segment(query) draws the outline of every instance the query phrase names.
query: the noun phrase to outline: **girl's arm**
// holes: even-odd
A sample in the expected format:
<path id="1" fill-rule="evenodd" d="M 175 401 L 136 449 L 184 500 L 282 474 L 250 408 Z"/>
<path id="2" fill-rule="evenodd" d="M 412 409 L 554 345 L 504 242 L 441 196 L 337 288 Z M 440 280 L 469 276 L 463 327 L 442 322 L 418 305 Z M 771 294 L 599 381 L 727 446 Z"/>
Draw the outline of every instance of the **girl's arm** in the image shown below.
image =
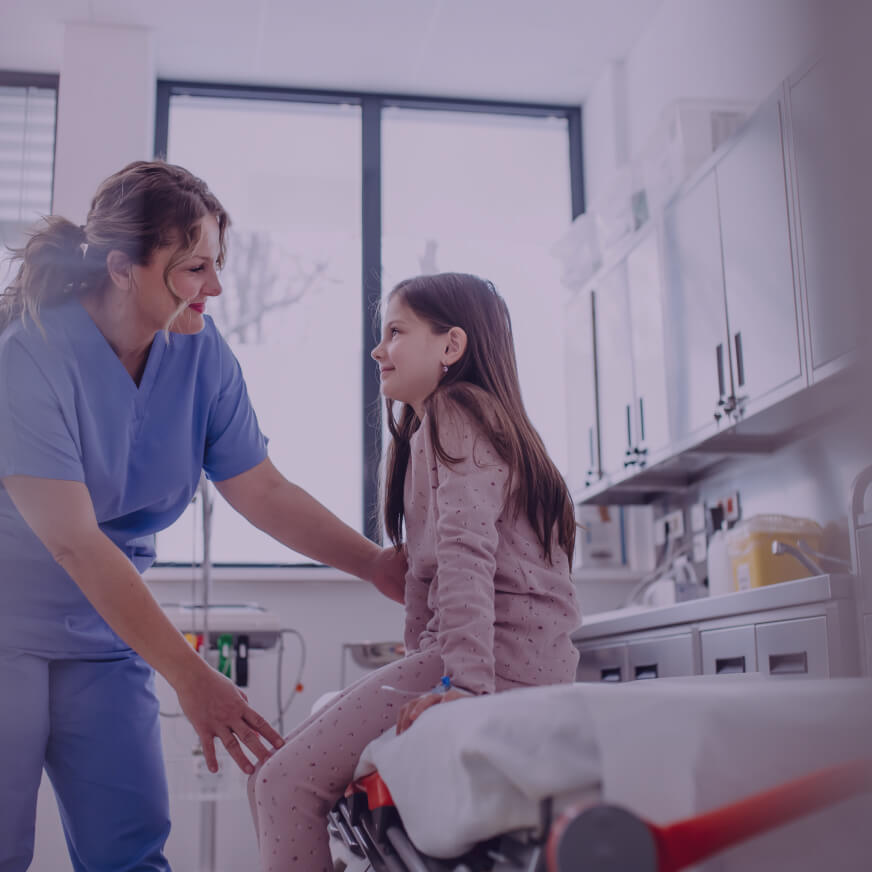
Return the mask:
<path id="1" fill-rule="evenodd" d="M 437 468 L 438 484 L 435 494 L 437 516 L 436 527 L 436 553 L 438 572 L 439 643 L 445 670 L 453 685 L 477 694 L 495 692 L 494 630 L 496 553 L 499 541 L 498 523 L 503 509 L 508 470 L 493 448 L 466 416 L 446 405 L 440 410 L 439 433 L 441 444 L 449 456 L 464 458 L 458 465 L 444 464 L 437 459 L 428 440 L 429 464 Z"/>
<path id="2" fill-rule="evenodd" d="M 170 622 L 132 564 L 98 526 L 88 489 L 83 483 L 15 475 L 1 479 L 15 507 L 60 566 L 72 577 L 89 601 L 119 637 L 162 674 L 178 694 L 180 705 L 199 735 L 210 771 L 218 770 L 213 741 L 219 737 L 240 768 L 249 773 L 254 770 L 239 744 L 245 744 L 260 761 L 270 754 L 258 737 L 262 736 L 276 748 L 283 743 L 278 733 L 253 709 L 232 682 L 204 663 Z"/>
<path id="3" fill-rule="evenodd" d="M 430 585 L 417 577 L 410 569 L 406 574 L 405 589 L 405 607 L 404 646 L 407 653 L 418 650 L 419 639 L 433 615 L 428 605 L 428 597 Z"/>
<path id="4" fill-rule="evenodd" d="M 218 490 L 228 503 L 255 526 L 290 548 L 316 560 L 371 582 L 387 597 L 402 604 L 406 566 L 405 554 L 391 547 L 383 549 L 361 535 L 340 520 L 304 490 L 286 479 L 267 457 L 263 462 L 237 476 L 215 483 Z"/>

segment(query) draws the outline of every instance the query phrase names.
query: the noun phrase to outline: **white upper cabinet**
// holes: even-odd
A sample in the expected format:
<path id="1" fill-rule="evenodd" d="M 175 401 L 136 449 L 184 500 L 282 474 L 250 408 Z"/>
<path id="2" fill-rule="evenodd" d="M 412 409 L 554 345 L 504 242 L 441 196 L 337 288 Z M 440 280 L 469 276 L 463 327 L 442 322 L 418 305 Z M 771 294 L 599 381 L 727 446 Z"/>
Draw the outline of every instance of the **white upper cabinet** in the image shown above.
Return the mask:
<path id="1" fill-rule="evenodd" d="M 657 237 L 653 230 L 646 233 L 630 252 L 602 277 L 596 286 L 596 340 L 598 372 L 602 472 L 613 477 L 644 468 L 654 454 L 668 450 L 670 438 L 663 330 L 662 291 Z"/>
<path id="2" fill-rule="evenodd" d="M 634 410 L 635 398 L 626 262 L 622 260 L 602 276 L 595 286 L 597 366 L 602 469 L 605 474 L 614 476 L 635 465 L 638 457 L 635 451 L 637 440 Z"/>
<path id="3" fill-rule="evenodd" d="M 729 336 L 727 332 L 722 259 L 716 183 L 713 173 L 709 173 L 665 208 L 663 224 L 666 287 L 664 296 L 667 375 L 671 395 L 670 414 L 674 438 L 682 439 L 713 428 L 716 414 L 723 422 L 724 411 L 733 393 Z"/>
<path id="4" fill-rule="evenodd" d="M 804 384 L 801 357 L 800 318 L 794 282 L 782 129 L 781 101 L 771 101 L 756 112 L 739 135 L 737 141 L 715 168 L 717 182 L 727 315 L 735 392 L 739 410 L 745 403 L 762 399 L 777 389 L 790 385 L 800 387 Z"/>
<path id="5" fill-rule="evenodd" d="M 583 290 L 574 294 L 566 305 L 566 372 L 567 412 L 569 434 L 568 483 L 571 491 L 574 495 L 600 479 L 598 424 L 596 397 L 596 368 L 593 321 L 594 298 L 591 290 Z"/>
<path id="6" fill-rule="evenodd" d="M 663 299 L 659 251 L 656 233 L 651 232 L 627 255 L 627 277 L 635 388 L 636 438 L 643 458 L 658 454 L 669 446 L 670 437 L 663 316 Z"/>
<path id="7" fill-rule="evenodd" d="M 808 312 L 812 379 L 825 366 L 834 362 L 858 345 L 861 327 L 860 282 L 857 254 L 849 242 L 859 236 L 846 211 L 846 203 L 851 201 L 843 187 L 851 182 L 840 170 L 838 148 L 840 123 L 833 113 L 838 102 L 831 93 L 822 65 L 818 64 L 789 87 L 793 152 L 801 243 L 800 250 Z"/>

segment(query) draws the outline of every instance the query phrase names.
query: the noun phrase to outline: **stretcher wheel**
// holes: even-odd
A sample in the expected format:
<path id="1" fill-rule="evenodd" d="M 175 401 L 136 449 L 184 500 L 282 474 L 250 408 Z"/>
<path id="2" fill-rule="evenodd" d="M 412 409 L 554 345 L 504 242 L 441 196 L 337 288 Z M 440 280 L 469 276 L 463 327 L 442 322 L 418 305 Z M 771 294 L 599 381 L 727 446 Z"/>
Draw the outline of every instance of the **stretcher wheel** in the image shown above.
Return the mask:
<path id="1" fill-rule="evenodd" d="M 644 821 L 622 808 L 609 805 L 597 805 L 582 809 L 568 810 L 555 823 L 547 840 L 546 857 L 548 872 L 658 872 L 657 846 L 650 829 Z"/>

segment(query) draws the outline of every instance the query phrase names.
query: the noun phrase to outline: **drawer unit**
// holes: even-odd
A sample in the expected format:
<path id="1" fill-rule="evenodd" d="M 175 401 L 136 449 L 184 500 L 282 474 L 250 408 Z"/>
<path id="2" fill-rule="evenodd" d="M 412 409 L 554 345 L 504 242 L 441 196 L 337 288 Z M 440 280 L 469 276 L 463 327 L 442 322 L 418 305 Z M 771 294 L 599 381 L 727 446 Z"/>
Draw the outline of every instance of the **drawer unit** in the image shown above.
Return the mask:
<path id="1" fill-rule="evenodd" d="M 755 672 L 758 668 L 755 629 L 752 625 L 712 630 L 703 630 L 700 635 L 703 674 L 721 674 Z"/>
<path id="2" fill-rule="evenodd" d="M 693 675 L 696 671 L 695 664 L 693 635 L 689 632 L 678 635 L 646 639 L 627 643 L 628 679 L 635 680 L 664 677 Z"/>
<path id="3" fill-rule="evenodd" d="M 822 616 L 757 624 L 755 629 L 758 663 L 761 672 L 775 676 L 828 677 L 831 673 L 827 645 L 827 618 Z"/>
<path id="4" fill-rule="evenodd" d="M 615 682 L 625 681 L 628 677 L 626 645 L 609 645 L 594 647 L 581 647 L 579 661 L 577 669 L 577 681 L 600 682 L 598 681 Z"/>

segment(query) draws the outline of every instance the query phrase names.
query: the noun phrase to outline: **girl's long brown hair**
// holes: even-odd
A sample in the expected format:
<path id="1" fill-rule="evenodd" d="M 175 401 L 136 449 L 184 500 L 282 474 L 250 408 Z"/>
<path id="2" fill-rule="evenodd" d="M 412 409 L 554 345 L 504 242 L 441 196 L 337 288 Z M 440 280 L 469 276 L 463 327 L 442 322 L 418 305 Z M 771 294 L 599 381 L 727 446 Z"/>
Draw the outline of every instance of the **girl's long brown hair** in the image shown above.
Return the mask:
<path id="1" fill-rule="evenodd" d="M 435 391 L 425 400 L 424 409 L 437 458 L 448 465 L 461 461 L 446 454 L 437 434 L 440 411 L 452 406 L 465 412 L 476 421 L 510 471 L 506 491 L 507 507 L 516 519 L 523 511 L 530 523 L 550 563 L 554 538 L 572 563 L 575 534 L 574 510 L 568 489 L 526 413 L 521 398 L 509 311 L 491 282 L 467 274 L 447 273 L 406 279 L 394 288 L 389 297 L 398 296 L 418 317 L 428 322 L 435 334 L 447 333 L 454 325 L 465 330 L 468 344 L 462 357 L 450 367 Z M 410 439 L 421 423 L 412 406 L 404 404 L 398 421 L 394 414 L 394 401 L 386 399 L 387 422 L 392 438 L 386 454 L 382 502 L 386 532 L 396 547 L 402 542 L 404 482 L 410 454 Z"/>
<path id="2" fill-rule="evenodd" d="M 220 252 L 218 266 L 222 265 L 225 253 L 225 239 L 229 218 L 220 203 L 203 181 L 181 167 L 157 160 L 131 163 L 105 180 L 99 187 L 93 199 L 85 225 L 79 226 L 60 216 L 48 216 L 31 234 L 26 246 L 11 253 L 19 265 L 16 276 L 0 296 L 0 332 L 16 318 L 28 315 L 38 324 L 40 306 L 56 304 L 73 295 L 102 291 L 108 282 L 107 255 L 112 250 L 122 251 L 136 265 L 147 265 L 158 248 L 176 246 L 177 250 L 166 266 L 164 279 L 172 291 L 169 272 L 194 249 L 198 240 L 198 222 L 207 214 L 214 215 L 218 223 Z"/>

